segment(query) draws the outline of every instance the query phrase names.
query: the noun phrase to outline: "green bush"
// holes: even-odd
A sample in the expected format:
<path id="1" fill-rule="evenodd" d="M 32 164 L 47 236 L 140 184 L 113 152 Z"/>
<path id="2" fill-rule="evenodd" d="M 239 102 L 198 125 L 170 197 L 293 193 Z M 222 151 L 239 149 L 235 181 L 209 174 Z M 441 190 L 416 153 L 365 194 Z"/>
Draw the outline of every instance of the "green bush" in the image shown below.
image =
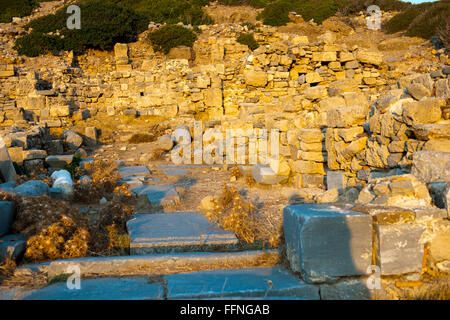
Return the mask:
<path id="1" fill-rule="evenodd" d="M 274 26 L 279 26 L 284 25 L 289 21 L 288 12 L 294 11 L 302 16 L 305 21 L 308 21 L 312 19 L 317 23 L 322 23 L 322 21 L 335 14 L 338 10 L 338 6 L 334 0 L 318 0 L 314 1 L 304 0 L 279 0 L 266 6 L 265 8 L 258 17 L 258 18 L 263 20 L 264 24 Z"/>
<path id="2" fill-rule="evenodd" d="M 34 8 L 38 3 L 34 0 L 0 0 L 0 23 L 6 23 L 10 22 L 13 17 L 23 17 L 31 14 Z"/>
<path id="3" fill-rule="evenodd" d="M 269 0 L 218 0 L 219 4 L 231 6 L 251 6 L 255 8 L 263 8 L 271 2 L 273 2 Z"/>
<path id="4" fill-rule="evenodd" d="M 258 48 L 259 46 L 259 44 L 255 39 L 252 33 L 246 33 L 244 34 L 240 34 L 236 41 L 244 45 L 247 45 L 252 51 Z"/>
<path id="5" fill-rule="evenodd" d="M 340 12 L 344 15 L 355 14 L 361 11 L 365 12 L 370 5 L 375 5 L 379 6 L 382 11 L 401 11 L 405 10 L 411 6 L 410 2 L 405 2 L 398 0 L 335 0 L 339 12 Z"/>
<path id="6" fill-rule="evenodd" d="M 185 46 L 192 47 L 194 42 L 197 38 L 196 34 L 192 31 L 182 26 L 178 25 L 166 25 L 149 34 L 148 39 L 151 41 L 155 51 L 159 51 L 167 54 L 170 50 L 172 48 L 179 46 Z"/>
<path id="7" fill-rule="evenodd" d="M 62 8 L 54 14 L 41 17 L 29 23 L 26 27 L 32 29 L 32 33 L 27 36 L 20 38 L 16 41 L 16 47 L 19 53 L 30 56 L 34 56 L 50 52 L 54 53 L 61 50 L 72 51 L 78 53 L 82 52 L 85 48 L 92 48 L 104 50 L 111 50 L 117 42 L 131 42 L 136 38 L 137 34 L 147 29 L 148 21 L 145 17 L 130 10 L 111 3 L 106 3 L 95 0 L 80 2 L 79 4 L 81 11 L 81 30 L 69 30 L 66 26 L 66 22 L 69 15 L 66 13 L 67 7 Z M 59 33 L 61 37 L 45 35 L 49 33 Z M 43 40 L 42 44 L 37 40 Z"/>
<path id="8" fill-rule="evenodd" d="M 19 54 L 24 55 L 31 57 L 35 57 L 44 54 L 50 53 L 55 54 L 64 49 L 64 41 L 60 38 L 56 36 L 52 36 L 36 32 L 32 33 L 24 36 L 17 39 L 14 48 Z"/>
<path id="9" fill-rule="evenodd" d="M 438 31 L 438 29 L 448 23 L 448 18 L 450 15 L 450 1 L 448 0 L 431 3 L 424 3 L 416 5 L 412 5 L 402 12 L 396 15 L 383 25 L 384 30 L 388 33 L 394 33 L 404 31 L 406 36 L 412 36 L 421 37 L 425 39 L 431 39 Z"/>
<path id="10" fill-rule="evenodd" d="M 204 24 L 212 24 L 212 19 L 205 13 L 201 9 L 201 7 L 211 2 L 207 0 L 194 0 L 190 1 L 186 0 L 107 0 L 120 6 L 131 9 L 147 17 L 151 21 L 161 23 L 175 24 L 182 21 L 185 24 L 199 25 Z"/>

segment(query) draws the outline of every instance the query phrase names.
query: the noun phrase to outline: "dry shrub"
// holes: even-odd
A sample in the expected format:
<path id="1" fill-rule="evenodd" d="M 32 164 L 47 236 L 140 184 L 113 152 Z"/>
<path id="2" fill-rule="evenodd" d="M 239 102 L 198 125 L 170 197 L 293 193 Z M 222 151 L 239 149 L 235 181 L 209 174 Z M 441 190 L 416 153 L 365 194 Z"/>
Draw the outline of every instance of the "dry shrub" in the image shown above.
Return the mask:
<path id="1" fill-rule="evenodd" d="M 217 223 L 226 230 L 234 232 L 238 238 L 246 242 L 251 243 L 255 241 L 256 236 L 255 232 L 256 228 L 255 206 L 250 202 L 246 202 L 238 192 L 232 187 L 224 186 L 224 187 L 221 197 L 213 200 L 215 205 L 213 210 L 206 212 L 206 214 L 209 220 Z"/>
<path id="2" fill-rule="evenodd" d="M 83 174 L 90 176 L 93 180 L 88 184 L 81 184 L 78 180 L 74 185 L 74 189 L 72 199 L 73 202 L 86 203 L 95 203 L 104 197 L 109 200 L 113 197 L 113 193 L 116 187 L 119 186 L 119 181 L 120 177 L 117 170 L 118 169 L 114 162 L 97 159 L 90 165 L 88 170 L 84 170 Z"/>
<path id="3" fill-rule="evenodd" d="M 84 228 L 77 227 L 74 221 L 68 217 L 63 215 L 60 219 L 60 221 L 52 224 L 48 227 L 44 229 L 37 235 L 30 237 L 27 242 L 27 248 L 25 254 L 25 259 L 34 261 L 49 260 L 65 258 L 72 258 L 85 256 L 88 248 L 89 232 Z"/>
<path id="4" fill-rule="evenodd" d="M 128 250 L 130 241 L 127 233 L 126 224 L 127 220 L 133 215 L 134 207 L 117 201 L 109 202 L 100 212 L 97 221 L 90 226 L 89 229 L 91 236 L 89 243 L 89 249 L 91 254 L 96 255 L 113 255 L 122 254 Z"/>
<path id="5" fill-rule="evenodd" d="M 158 137 L 164 134 L 165 130 L 167 130 L 167 126 L 165 126 L 158 124 L 154 124 L 156 125 L 151 126 L 149 130 L 149 133 L 144 134 L 142 133 L 137 133 L 132 135 L 132 137 L 127 141 L 130 143 L 134 144 L 150 142 L 156 141 Z"/>
<path id="6" fill-rule="evenodd" d="M 230 172 L 231 176 L 236 178 L 236 180 L 237 180 L 243 176 L 242 172 L 241 171 L 237 165 L 233 166 L 230 170 Z"/>
<path id="7" fill-rule="evenodd" d="M 442 42 L 446 49 L 449 50 L 450 48 L 450 22 L 447 21 L 447 22 L 439 27 L 437 33 L 439 38 Z"/>

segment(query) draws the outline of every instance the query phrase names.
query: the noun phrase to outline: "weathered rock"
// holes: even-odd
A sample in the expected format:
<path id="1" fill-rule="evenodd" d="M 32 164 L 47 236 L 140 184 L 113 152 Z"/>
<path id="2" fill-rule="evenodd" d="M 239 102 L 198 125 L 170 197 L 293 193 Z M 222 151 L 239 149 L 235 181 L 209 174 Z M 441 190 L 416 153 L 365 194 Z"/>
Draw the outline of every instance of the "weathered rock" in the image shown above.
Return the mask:
<path id="1" fill-rule="evenodd" d="M 424 97 L 430 97 L 431 95 L 431 93 L 426 87 L 419 83 L 412 83 L 406 87 L 407 90 L 409 94 L 417 100 L 419 100 Z"/>
<path id="2" fill-rule="evenodd" d="M 330 203 L 337 202 L 339 199 L 339 193 L 338 189 L 334 188 L 335 189 L 330 189 L 322 193 L 315 196 L 314 198 L 315 202 L 320 204 L 325 203 Z"/>
<path id="3" fill-rule="evenodd" d="M 450 140 L 450 125 L 442 124 L 416 124 L 414 125 L 413 126 L 413 130 L 415 135 L 417 139 L 423 140 L 440 139 L 446 139 Z"/>
<path id="4" fill-rule="evenodd" d="M 434 98 L 425 98 L 421 100 L 404 104 L 403 108 L 402 117 L 403 121 L 408 125 L 419 124 L 424 124 L 437 122 L 441 117 L 441 103 L 438 99 Z"/>
<path id="5" fill-rule="evenodd" d="M 425 184 L 421 182 L 414 176 L 410 174 L 405 175 L 391 176 L 383 178 L 372 179 L 363 189 L 360 194 L 357 202 L 366 204 L 368 203 L 389 206 L 397 206 L 409 208 L 424 207 L 430 207 L 432 202 L 432 201 L 427 188 Z"/>
<path id="6" fill-rule="evenodd" d="M 33 196 L 48 195 L 49 193 L 49 187 L 45 182 L 38 180 L 30 180 L 14 188 L 14 192 L 26 196 Z"/>
<path id="7" fill-rule="evenodd" d="M 323 141 L 324 140 L 324 136 L 321 130 L 319 129 L 301 129 L 297 131 L 297 136 L 299 140 L 305 143 L 311 144 L 312 143 L 318 143 Z"/>
<path id="8" fill-rule="evenodd" d="M 0 201 L 0 236 L 1 236 L 8 233 L 12 224 L 14 219 L 15 203 L 10 201 Z"/>
<path id="9" fill-rule="evenodd" d="M 77 149 L 81 146 L 83 142 L 83 138 L 73 130 L 65 130 L 62 135 L 64 139 L 64 141 L 70 149 L 75 151 Z"/>
<path id="10" fill-rule="evenodd" d="M 375 247 L 376 264 L 380 267 L 382 275 L 387 275 L 400 274 L 412 272 L 420 272 L 422 266 L 423 252 L 423 246 L 419 241 L 425 229 L 424 225 L 414 224 L 406 224 L 402 225 L 375 225 L 376 237 Z"/>
<path id="11" fill-rule="evenodd" d="M 268 80 L 267 72 L 261 71 L 249 70 L 245 72 L 244 71 L 244 75 L 246 84 L 257 87 L 263 87 L 267 84 Z"/>
<path id="12" fill-rule="evenodd" d="M 296 160 L 291 163 L 291 166 L 292 170 L 298 173 L 305 174 L 319 174 L 324 175 L 325 173 L 323 163 L 313 162 L 315 161 Z"/>
<path id="13" fill-rule="evenodd" d="M 163 135 L 158 138 L 158 145 L 162 150 L 167 151 L 171 150 L 173 147 L 174 143 L 171 136 L 167 134 Z"/>
<path id="14" fill-rule="evenodd" d="M 136 194 L 138 198 L 136 206 L 136 212 L 155 212 L 163 210 L 166 206 L 174 206 L 180 202 L 180 197 L 178 193 L 173 185 L 148 185 L 150 186 L 145 186 L 134 189 L 132 189 L 133 193 Z"/>
<path id="15" fill-rule="evenodd" d="M 427 183 L 437 181 L 446 181 L 450 180 L 450 152 L 434 151 L 418 151 L 413 154 L 413 160 L 412 169 L 411 173 L 415 176 L 420 180 Z"/>
<path id="16" fill-rule="evenodd" d="M 328 110 L 327 113 L 327 123 L 329 127 L 337 127 L 344 128 L 363 124 L 367 115 L 368 111 L 365 107 L 361 106 L 353 106 L 351 107 L 340 107 Z"/>
<path id="17" fill-rule="evenodd" d="M 308 99 L 313 100 L 324 98 L 328 96 L 328 94 L 327 90 L 325 86 L 314 86 L 316 87 L 311 87 L 304 90 L 303 93 Z"/>
<path id="18" fill-rule="evenodd" d="M 338 277 L 342 276 L 361 275 L 366 273 L 367 267 L 371 264 L 372 252 L 372 218 L 368 215 L 354 212 L 333 206 L 327 205 L 295 205 L 284 208 L 284 222 L 283 220 L 287 256 L 293 271 L 300 272 L 306 281 L 317 282 L 334 281 Z"/>
<path id="19" fill-rule="evenodd" d="M 383 60 L 383 56 L 381 52 L 367 51 L 369 50 L 359 49 L 356 56 L 357 60 L 363 63 L 371 64 L 376 66 L 380 66 L 382 64 Z"/>
<path id="20" fill-rule="evenodd" d="M 72 163 L 73 157 L 72 155 L 53 155 L 46 157 L 45 162 L 51 167 L 56 168 L 63 169 L 68 165 Z"/>

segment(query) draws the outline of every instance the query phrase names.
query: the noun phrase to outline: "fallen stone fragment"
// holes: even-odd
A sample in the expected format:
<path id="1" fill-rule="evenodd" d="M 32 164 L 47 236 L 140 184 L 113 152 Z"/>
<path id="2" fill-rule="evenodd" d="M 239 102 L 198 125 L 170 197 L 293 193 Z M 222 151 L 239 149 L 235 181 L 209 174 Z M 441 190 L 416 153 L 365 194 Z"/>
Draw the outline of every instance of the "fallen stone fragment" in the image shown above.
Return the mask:
<path id="1" fill-rule="evenodd" d="M 26 196 L 33 196 L 48 195 L 49 193 L 49 187 L 45 182 L 38 180 L 30 180 L 14 188 L 14 192 Z"/>
<path id="2" fill-rule="evenodd" d="M 425 229 L 424 225 L 416 224 L 405 224 L 401 225 L 375 225 L 376 236 L 376 240 L 374 245 L 376 249 L 375 253 L 377 265 L 380 267 L 382 275 L 390 275 L 407 273 L 412 272 L 420 272 L 422 266 L 423 254 L 423 246 L 419 241 Z"/>
<path id="3" fill-rule="evenodd" d="M 420 180 L 427 183 L 431 182 L 442 181 L 450 181 L 450 152 L 434 151 L 418 151 L 413 154 L 413 162 L 412 166 L 411 173 L 415 176 Z"/>

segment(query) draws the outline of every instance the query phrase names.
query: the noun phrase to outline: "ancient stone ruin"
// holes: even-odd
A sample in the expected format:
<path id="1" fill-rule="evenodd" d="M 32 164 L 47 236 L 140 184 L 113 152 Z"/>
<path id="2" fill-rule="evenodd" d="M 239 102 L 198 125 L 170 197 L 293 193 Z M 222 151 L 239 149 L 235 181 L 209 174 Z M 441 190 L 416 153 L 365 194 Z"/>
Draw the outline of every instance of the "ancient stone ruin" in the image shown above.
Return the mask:
<path id="1" fill-rule="evenodd" d="M 89 50 L 80 56 L 72 52 L 31 58 L 20 56 L 13 49 L 14 39 L 24 31 L 25 20 L 0 25 L 0 170 L 2 179 L 0 209 L 0 262 L 16 266 L 0 278 L 0 299 L 182 299 L 229 298 L 340 299 L 398 299 L 433 290 L 431 283 L 448 287 L 450 268 L 450 65 L 446 49 L 436 50 L 429 41 L 367 30 L 363 23 L 350 25 L 333 16 L 321 25 L 302 21 L 295 28 L 266 26 L 258 22 L 254 35 L 259 47 L 253 51 L 236 41 L 236 36 L 249 30 L 239 20 L 200 26 L 201 33 L 192 47 L 175 47 L 166 55 L 156 52 L 142 34 L 136 42 L 116 44 L 113 51 Z M 74 272 L 73 265 L 81 273 L 84 290 L 67 292 L 65 283 L 51 280 Z M 22 20 L 32 19 L 44 9 L 55 10 L 59 1 Z M 143 276 L 162 275 L 160 280 L 150 283 Z M 213 14 L 216 6 L 207 8 Z"/>

